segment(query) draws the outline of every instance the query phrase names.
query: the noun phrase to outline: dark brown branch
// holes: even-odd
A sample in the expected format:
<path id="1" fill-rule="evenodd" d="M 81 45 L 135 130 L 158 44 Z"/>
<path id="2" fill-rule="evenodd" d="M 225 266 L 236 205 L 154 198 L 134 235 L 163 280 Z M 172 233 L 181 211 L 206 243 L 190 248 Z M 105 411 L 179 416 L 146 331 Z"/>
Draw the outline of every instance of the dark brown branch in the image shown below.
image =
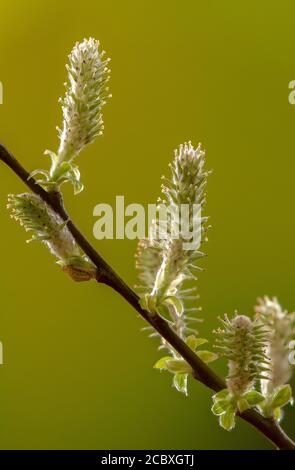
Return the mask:
<path id="1" fill-rule="evenodd" d="M 188 363 L 192 368 L 194 378 L 216 392 L 225 388 L 225 382 L 198 357 L 179 337 L 159 315 L 150 313 L 142 308 L 139 303 L 139 298 L 135 293 L 118 275 L 97 252 L 88 241 L 69 217 L 65 209 L 61 193 L 57 192 L 47 192 L 38 184 L 8 150 L 4 146 L 0 144 L 0 158 L 27 186 L 31 191 L 38 195 L 57 212 L 64 221 L 67 221 L 67 226 L 78 244 L 84 252 L 91 260 L 97 268 L 97 281 L 108 285 L 119 293 L 148 323 L 154 327 L 157 331 Z M 240 414 L 240 417 L 252 425 L 267 437 L 277 448 L 282 449 L 295 450 L 295 443 L 289 438 L 278 424 L 274 420 L 265 418 L 252 409 Z"/>

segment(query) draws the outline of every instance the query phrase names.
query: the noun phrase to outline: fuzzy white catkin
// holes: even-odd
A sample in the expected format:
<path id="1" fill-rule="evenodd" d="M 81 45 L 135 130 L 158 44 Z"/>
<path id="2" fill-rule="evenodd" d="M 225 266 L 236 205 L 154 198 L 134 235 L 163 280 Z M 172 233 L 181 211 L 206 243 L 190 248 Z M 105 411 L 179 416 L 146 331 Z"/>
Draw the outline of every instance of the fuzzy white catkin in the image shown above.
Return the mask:
<path id="1" fill-rule="evenodd" d="M 164 198 L 160 202 L 160 206 L 169 207 L 170 219 L 163 221 L 160 216 L 150 227 L 150 235 L 148 239 L 140 241 L 137 253 L 137 267 L 139 275 L 141 295 L 151 296 L 155 301 L 156 305 L 160 305 L 169 296 L 177 297 L 179 303 L 183 305 L 183 314 L 174 314 L 171 308 L 171 319 L 178 334 L 183 337 L 195 331 L 187 325 L 191 319 L 190 313 L 201 309 L 195 306 L 196 299 L 195 288 L 183 289 L 184 282 L 195 280 L 196 272 L 202 270 L 197 264 L 200 258 L 204 257 L 204 253 L 193 247 L 188 249 L 187 244 L 188 240 L 187 233 L 182 232 L 183 228 L 179 217 L 181 205 L 186 204 L 189 209 L 189 229 L 192 238 L 197 236 L 194 230 L 200 230 L 201 236 L 201 243 L 205 240 L 204 234 L 208 227 L 206 226 L 207 218 L 202 216 L 196 229 L 193 223 L 193 217 L 196 206 L 202 208 L 205 202 L 205 190 L 209 172 L 205 170 L 205 153 L 199 144 L 196 148 L 189 142 L 182 145 L 175 151 L 174 158 L 170 166 L 171 174 L 170 179 L 163 177 L 162 192 Z M 187 301 L 192 302 L 191 306 L 187 306 Z M 173 236 L 176 230 L 177 237 Z"/>
<path id="2" fill-rule="evenodd" d="M 255 308 L 257 317 L 267 329 L 269 336 L 266 352 L 270 362 L 270 370 L 265 374 L 268 380 L 262 380 L 261 383 L 262 392 L 266 395 L 270 393 L 282 385 L 286 384 L 290 380 L 292 373 L 292 368 L 289 362 L 289 353 L 288 344 L 294 337 L 295 330 L 294 329 L 295 313 L 289 313 L 283 309 L 275 297 L 271 299 L 267 296 L 258 299 L 258 304 Z"/>
<path id="3" fill-rule="evenodd" d="M 27 193 L 16 195 L 8 195 L 8 207 L 12 217 L 20 223 L 27 231 L 32 233 L 32 240 L 39 240 L 46 244 L 53 255 L 60 260 L 65 262 L 68 258 L 79 256 L 80 251 L 73 237 L 58 214 L 51 209 L 38 195 Z"/>
<path id="4" fill-rule="evenodd" d="M 9 195 L 7 208 L 9 209 L 12 218 L 16 220 L 32 235 L 31 240 L 36 240 L 41 242 L 46 245 L 51 253 L 58 259 L 58 263 L 64 271 L 75 281 L 79 282 L 88 281 L 96 276 L 96 268 L 86 255 L 82 254 L 71 233 L 64 222 L 59 215 L 36 194 L 25 193 L 17 195 Z"/>
<path id="5" fill-rule="evenodd" d="M 60 140 L 60 144 L 58 152 L 58 163 L 65 160 L 69 161 L 79 154 L 81 150 L 103 132 L 103 117 L 101 111 L 106 101 L 109 96 L 107 84 L 109 77 L 110 71 L 108 67 L 109 59 L 103 59 L 104 53 L 99 51 L 99 42 L 92 38 L 76 43 L 72 51 L 69 56 L 69 62 L 67 66 L 68 78 L 68 83 L 66 83 L 66 92 L 64 98 L 60 100 L 62 105 L 63 119 L 63 128 L 59 132 Z"/>
<path id="6" fill-rule="evenodd" d="M 165 296 L 169 290 L 176 291 L 185 280 L 194 280 L 194 271 L 201 269 L 194 265 L 196 259 L 203 257 L 203 253 L 193 249 L 186 249 L 187 239 L 181 231 L 182 227 L 179 221 L 179 216 L 175 217 L 179 210 L 181 204 L 188 204 L 190 212 L 190 222 L 192 219 L 193 205 L 203 206 L 205 199 L 205 189 L 209 172 L 204 170 L 205 154 L 200 145 L 195 149 L 190 142 L 180 146 L 175 152 L 175 158 L 170 165 L 171 173 L 171 179 L 164 178 L 164 183 L 161 188 L 164 198 L 160 203 L 171 208 L 171 218 L 168 224 L 166 235 L 161 232 L 161 220 L 155 221 L 151 227 L 149 240 L 140 241 L 137 262 L 140 278 L 147 291 L 153 291 L 156 295 L 160 291 Z M 205 231 L 206 218 L 202 218 L 201 231 Z M 172 233 L 177 224 L 179 236 L 175 238 Z"/>
<path id="7" fill-rule="evenodd" d="M 165 180 L 162 189 L 164 197 L 163 203 L 178 210 L 181 204 L 189 204 L 189 210 L 190 230 L 192 228 L 193 206 L 203 206 L 205 201 L 205 190 L 207 182 L 208 172 L 204 171 L 205 159 L 205 154 L 200 145 L 195 149 L 190 142 L 180 146 L 175 152 L 175 158 L 170 166 L 171 172 L 171 180 Z M 203 257 L 203 254 L 194 249 L 186 249 L 187 240 L 182 232 L 182 228 L 177 217 L 174 220 L 174 212 L 172 209 L 171 226 L 167 239 L 163 241 L 161 246 L 162 260 L 161 265 L 156 278 L 153 290 L 156 295 L 158 291 L 164 291 L 164 296 L 169 289 L 173 290 L 178 289 L 185 280 L 193 280 L 195 277 L 195 272 L 201 269 L 195 266 L 196 258 Z M 176 240 L 171 233 L 173 230 L 175 224 L 179 231 L 179 236 Z M 201 228 L 204 232 L 206 218 L 203 218 Z"/>

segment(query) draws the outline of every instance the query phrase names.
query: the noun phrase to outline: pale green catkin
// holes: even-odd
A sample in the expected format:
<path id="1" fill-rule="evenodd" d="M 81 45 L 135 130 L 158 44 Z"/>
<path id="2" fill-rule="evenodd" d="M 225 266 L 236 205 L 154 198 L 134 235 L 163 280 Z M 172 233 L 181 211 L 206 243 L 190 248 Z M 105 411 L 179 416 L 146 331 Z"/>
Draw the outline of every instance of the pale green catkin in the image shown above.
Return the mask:
<path id="1" fill-rule="evenodd" d="M 267 368 L 268 362 L 265 352 L 267 335 L 265 329 L 257 322 L 244 315 L 237 315 L 230 320 L 226 314 L 223 318 L 219 318 L 223 326 L 215 331 L 216 337 L 215 344 L 221 356 L 228 358 L 228 373 L 226 381 L 228 389 L 231 395 L 238 398 L 253 387 L 255 383 L 262 375 L 263 371 Z"/>
<path id="2" fill-rule="evenodd" d="M 74 159 L 86 146 L 94 141 L 96 137 L 103 134 L 103 120 L 102 109 L 110 95 L 107 85 L 110 77 L 110 70 L 108 66 L 110 59 L 104 58 L 105 52 L 99 49 L 99 41 L 92 38 L 76 43 L 69 56 L 69 62 L 66 66 L 69 80 L 65 83 L 65 96 L 60 101 L 62 108 L 63 120 L 62 129 L 57 128 L 60 144 L 57 153 L 48 150 L 44 151 L 51 157 L 51 166 L 50 171 L 36 169 L 31 176 L 41 175 L 41 179 L 37 181 L 50 190 L 58 190 L 61 184 L 70 181 L 73 185 L 76 194 L 84 189 L 80 179 L 80 172 L 77 165 L 73 163 Z"/>
<path id="3" fill-rule="evenodd" d="M 220 426 L 229 431 L 235 427 L 235 418 L 238 411 L 241 413 L 250 408 L 256 407 L 264 401 L 264 396 L 258 391 L 255 388 L 259 380 L 268 368 L 268 361 L 265 353 L 267 334 L 261 324 L 254 320 L 251 320 L 248 316 L 236 314 L 231 320 L 227 315 L 219 319 L 223 326 L 214 331 L 216 338 L 215 344 L 221 357 L 225 357 L 228 361 L 228 373 L 226 379 L 227 388 L 213 395 L 213 405 L 211 409 L 214 415 L 218 416 Z"/>
<path id="4" fill-rule="evenodd" d="M 16 195 L 9 195 L 7 207 L 10 212 L 11 216 L 23 226 L 26 231 L 31 233 L 31 238 L 29 241 L 39 240 L 48 247 L 50 251 L 57 259 L 63 270 L 67 272 L 74 280 L 79 281 L 89 280 L 95 276 L 95 268 L 85 255 L 84 257 L 67 227 L 58 214 L 54 211 L 37 195 L 28 193 Z"/>
<path id="5" fill-rule="evenodd" d="M 162 192 L 165 198 L 160 201 L 163 206 L 171 208 L 168 224 L 167 236 L 162 234 L 163 226 L 163 219 L 155 220 L 152 225 L 149 238 L 139 242 L 136 265 L 139 273 L 140 284 L 139 289 L 141 297 L 147 300 L 151 308 L 152 304 L 159 311 L 166 303 L 170 314 L 170 320 L 181 337 L 194 332 L 188 324 L 191 319 L 191 315 L 199 310 L 195 305 L 197 298 L 194 288 L 183 289 L 185 282 L 195 280 L 197 272 L 203 269 L 196 263 L 206 255 L 198 249 L 187 249 L 186 245 L 188 241 L 187 235 L 183 233 L 178 214 L 181 203 L 189 205 L 190 229 L 193 235 L 192 217 L 194 204 L 203 207 L 205 200 L 205 190 L 209 172 L 205 170 L 205 154 L 200 145 L 195 149 L 190 142 L 182 145 L 176 150 L 174 160 L 170 165 L 171 173 L 171 179 L 163 178 Z M 207 218 L 202 217 L 198 228 L 201 232 L 201 244 L 204 240 L 204 234 L 208 227 L 206 226 Z M 175 229 L 177 229 L 179 236 L 174 238 Z M 192 303 L 191 307 L 187 307 L 187 301 Z"/>
<path id="6" fill-rule="evenodd" d="M 197 351 L 196 349 L 207 341 L 201 338 L 196 338 L 195 322 L 202 321 L 194 315 L 202 309 L 197 304 L 198 297 L 196 293 L 196 288 L 191 285 L 191 281 L 196 281 L 196 273 L 202 270 L 198 263 L 205 255 L 199 248 L 193 245 L 188 248 L 188 242 L 199 237 L 200 245 L 206 240 L 205 233 L 208 229 L 207 218 L 198 213 L 199 223 L 195 226 L 196 208 L 202 209 L 205 202 L 205 191 L 209 172 L 205 170 L 205 154 L 200 145 L 195 149 L 190 142 L 180 146 L 175 152 L 174 160 L 170 165 L 171 174 L 170 179 L 163 177 L 162 193 L 164 197 L 159 203 L 159 217 L 151 223 L 149 238 L 139 241 L 136 257 L 136 263 L 140 285 L 137 286 L 141 299 L 142 306 L 152 313 L 156 312 L 164 317 L 179 336 L 206 362 L 210 362 L 216 359 L 217 355 L 208 351 Z M 166 369 L 174 374 L 173 383 L 177 390 L 187 394 L 187 380 L 190 369 L 188 365 L 164 339 L 160 337 L 161 344 L 159 349 L 166 348 L 171 356 L 159 360 L 154 367 L 158 369 Z M 184 203 L 189 210 L 186 214 L 189 230 L 185 232 L 181 220 L 181 207 Z M 161 208 L 169 208 L 169 217 L 162 215 Z M 147 327 L 151 332 L 150 336 L 161 336 L 151 328 Z"/>
<path id="7" fill-rule="evenodd" d="M 63 128 L 59 131 L 60 141 L 60 146 L 57 154 L 58 158 L 58 162 L 65 160 L 69 161 L 79 154 L 86 145 L 92 142 L 95 138 L 103 133 L 103 117 L 101 112 L 106 100 L 109 96 L 107 84 L 110 72 L 108 65 L 110 59 L 103 59 L 105 53 L 99 51 L 99 41 L 91 38 L 80 43 L 76 43 L 69 57 L 69 64 L 66 66 L 68 74 L 68 81 L 64 98 L 60 100 L 62 105 L 63 117 Z"/>
<path id="8" fill-rule="evenodd" d="M 295 335 L 295 313 L 288 313 L 288 311 L 283 309 L 275 297 L 271 299 L 266 296 L 258 299 L 258 303 L 255 309 L 257 318 L 264 326 L 268 333 L 268 338 L 266 354 L 270 362 L 270 368 L 268 373 L 266 374 L 267 380 L 262 380 L 261 385 L 262 391 L 266 396 L 281 386 L 287 383 L 291 379 L 292 371 L 292 366 L 289 360 L 289 344 Z"/>

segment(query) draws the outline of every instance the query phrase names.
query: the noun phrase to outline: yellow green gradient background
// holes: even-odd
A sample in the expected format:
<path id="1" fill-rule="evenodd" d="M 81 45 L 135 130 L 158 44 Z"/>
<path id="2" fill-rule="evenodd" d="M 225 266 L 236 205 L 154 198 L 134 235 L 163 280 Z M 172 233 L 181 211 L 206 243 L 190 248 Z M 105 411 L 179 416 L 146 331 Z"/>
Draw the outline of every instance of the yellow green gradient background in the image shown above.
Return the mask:
<path id="1" fill-rule="evenodd" d="M 0 78 L 4 87 L 4 102 L 0 107 L 0 138 L 30 170 L 49 165 L 43 150 L 57 148 L 56 125 L 62 121 L 57 99 L 62 93 L 66 76 L 64 64 L 74 42 L 90 36 L 98 37 L 112 60 L 112 99 L 105 109 L 105 135 L 78 158 L 86 191 L 75 197 L 68 186 L 64 192 L 70 213 L 96 247 L 131 285 L 135 282 L 134 256 L 136 242 L 127 240 L 97 242 L 92 235 L 94 206 L 100 202 L 114 204 L 116 195 L 124 195 L 126 202 L 153 203 L 159 195 L 160 176 L 165 173 L 174 148 L 185 140 L 201 141 L 207 150 L 208 166 L 215 170 L 209 184 L 207 210 L 213 225 L 207 250 L 206 272 L 199 276 L 199 285 L 205 322 L 199 332 L 206 336 L 217 325 L 216 315 L 236 310 L 251 314 L 257 295 L 277 295 L 287 309 L 294 308 L 295 225 L 294 221 L 295 107 L 288 103 L 288 84 L 295 76 L 294 2 L 164 0 L 134 1 L 52 1 L 48 2 L 1 0 Z M 150 340 L 140 329 L 144 324 L 127 303 L 106 287 L 93 283 L 75 284 L 60 271 L 43 246 L 25 244 L 26 234 L 9 217 L 5 207 L 7 193 L 24 191 L 24 185 L 2 164 L 0 170 L 1 267 L 0 338 L 4 347 L 4 365 L 0 367 L 0 449 L 257 449 L 270 448 L 264 437 L 241 421 L 234 432 L 228 433 L 220 429 L 209 410 L 211 403 L 210 392 L 198 383 L 191 383 L 188 399 L 172 389 L 170 375 L 153 370 L 152 365 L 159 357 L 156 340 Z M 286 411 L 285 429 L 295 437 L 294 410 Z"/>

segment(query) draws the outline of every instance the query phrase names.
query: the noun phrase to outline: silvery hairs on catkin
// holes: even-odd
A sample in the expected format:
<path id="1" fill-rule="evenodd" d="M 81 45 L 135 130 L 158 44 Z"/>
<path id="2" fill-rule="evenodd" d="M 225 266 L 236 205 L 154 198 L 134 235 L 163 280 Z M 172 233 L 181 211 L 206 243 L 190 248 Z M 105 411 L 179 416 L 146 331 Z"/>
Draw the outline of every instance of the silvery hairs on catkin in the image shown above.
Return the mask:
<path id="1" fill-rule="evenodd" d="M 110 59 L 104 58 L 105 52 L 99 49 L 99 41 L 92 38 L 76 43 L 69 56 L 69 62 L 66 66 L 69 80 L 65 83 L 65 96 L 59 100 L 62 108 L 63 120 L 62 129 L 57 128 L 60 144 L 57 153 L 48 150 L 44 151 L 51 157 L 51 166 L 50 171 L 36 169 L 31 176 L 39 174 L 43 178 L 37 181 L 50 190 L 57 190 L 64 182 L 71 182 L 74 187 L 75 195 L 84 189 L 80 179 L 80 172 L 78 167 L 73 161 L 84 148 L 102 134 L 104 130 L 102 109 L 110 96 L 108 85 L 110 77 L 110 70 L 108 66 Z"/>
<path id="2" fill-rule="evenodd" d="M 195 322 L 202 321 L 193 314 L 200 310 L 197 301 L 196 287 L 191 284 L 197 280 L 196 273 L 203 270 L 198 263 L 205 255 L 199 248 L 207 240 L 206 233 L 209 227 L 207 223 L 208 217 L 203 217 L 202 212 L 205 202 L 207 180 L 209 173 L 205 168 L 205 153 L 199 144 L 196 148 L 189 142 L 179 146 L 175 152 L 174 159 L 169 165 L 171 173 L 170 178 L 162 177 L 163 182 L 162 189 L 163 199 L 159 199 L 158 210 L 158 217 L 154 219 L 151 225 L 148 238 L 139 242 L 136 257 L 136 263 L 140 284 L 137 288 L 139 292 L 141 305 L 153 315 L 156 313 L 165 318 L 176 333 L 201 360 L 207 363 L 217 360 L 217 354 L 199 348 L 209 341 L 196 336 L 197 332 L 194 326 Z M 161 344 L 159 349 L 166 348 L 169 352 L 169 356 L 161 357 L 153 367 L 159 370 L 166 370 L 173 374 L 173 386 L 179 391 L 187 395 L 187 384 L 191 369 L 189 365 L 164 339 L 160 337 Z M 150 336 L 161 336 L 151 328 L 147 327 L 151 332 Z"/>
<path id="3" fill-rule="evenodd" d="M 190 142 L 180 146 L 175 152 L 174 160 L 169 164 L 171 175 L 170 179 L 163 177 L 162 193 L 164 197 L 159 204 L 170 208 L 170 217 L 163 237 L 163 227 L 164 221 L 160 219 L 154 220 L 150 229 L 150 237 L 139 242 L 137 254 L 137 267 L 139 274 L 140 285 L 138 289 L 145 307 L 150 310 L 155 310 L 169 319 L 177 333 L 183 338 L 195 331 L 188 322 L 197 320 L 190 315 L 200 309 L 194 305 L 197 299 L 194 287 L 184 288 L 185 282 L 196 280 L 196 273 L 203 269 L 196 263 L 205 256 L 203 252 L 193 247 L 187 250 L 188 237 L 183 231 L 181 221 L 179 217 L 179 206 L 186 204 L 189 209 L 189 225 L 191 237 L 200 237 L 202 244 L 208 227 L 206 223 L 208 218 L 199 216 L 205 202 L 205 190 L 209 173 L 205 168 L 205 154 L 200 145 L 195 149 Z M 195 229 L 193 218 L 195 214 L 193 210 L 196 205 L 200 210 L 197 215 L 200 222 Z M 174 237 L 174 232 L 178 233 L 178 238 Z M 187 302 L 192 302 L 192 307 L 188 306 Z M 199 234 L 194 233 L 194 229 L 198 230 Z"/>
<path id="4" fill-rule="evenodd" d="M 262 323 L 268 332 L 268 339 L 266 352 L 270 362 L 270 368 L 266 374 L 266 380 L 261 381 L 262 392 L 267 395 L 286 383 L 290 380 L 292 373 L 292 366 L 289 361 L 289 342 L 294 338 L 295 330 L 295 313 L 288 313 L 288 311 L 283 309 L 275 297 L 271 299 L 267 296 L 258 299 L 258 303 L 255 309 L 257 319 Z"/>
<path id="5" fill-rule="evenodd" d="M 51 209 L 40 197 L 34 194 L 25 193 L 17 195 L 9 195 L 7 207 L 10 212 L 12 218 L 19 222 L 21 226 L 23 226 L 26 231 L 31 233 L 31 239 L 28 241 L 39 241 L 48 247 L 51 253 L 58 259 L 58 263 L 62 268 L 66 272 L 76 281 L 84 281 L 89 280 L 95 276 L 95 268 L 88 258 L 80 252 L 81 251 L 67 227 L 65 223 L 56 212 Z"/>

